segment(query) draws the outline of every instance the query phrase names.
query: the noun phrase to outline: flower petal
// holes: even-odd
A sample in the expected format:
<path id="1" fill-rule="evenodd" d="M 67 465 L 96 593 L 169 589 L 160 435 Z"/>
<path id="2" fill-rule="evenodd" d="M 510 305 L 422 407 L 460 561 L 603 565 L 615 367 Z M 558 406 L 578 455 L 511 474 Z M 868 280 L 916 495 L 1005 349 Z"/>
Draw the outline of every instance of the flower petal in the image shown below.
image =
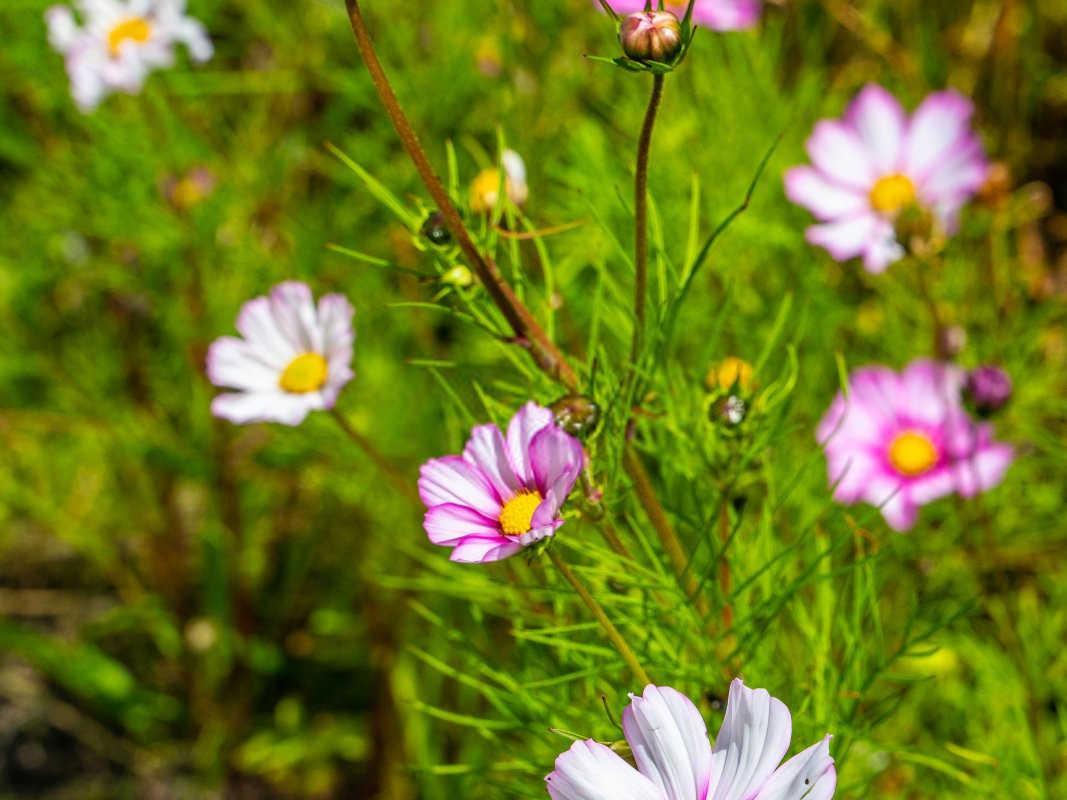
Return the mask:
<path id="1" fill-rule="evenodd" d="M 835 260 L 843 262 L 864 253 L 871 243 L 878 241 L 875 237 L 878 226 L 879 218 L 872 214 L 865 214 L 829 223 L 809 227 L 806 232 L 807 242 L 825 248 Z"/>
<path id="2" fill-rule="evenodd" d="M 464 459 L 478 467 L 487 477 L 500 500 L 504 502 L 525 487 L 515 474 L 504 438 L 497 426 L 492 423 L 474 427 L 463 453 Z"/>
<path id="3" fill-rule="evenodd" d="M 584 464 L 584 452 L 580 442 L 551 422 L 539 431 L 532 439 L 529 450 L 529 458 L 536 485 L 543 497 L 551 493 L 562 503 L 570 493 Z"/>
<path id="4" fill-rule="evenodd" d="M 509 423 L 507 434 L 507 442 L 513 468 L 516 475 L 526 487 L 533 488 L 536 484 L 536 479 L 530 461 L 529 451 L 533 437 L 542 429 L 554 421 L 551 411 L 533 402 L 527 402 L 515 415 Z"/>
<path id="5" fill-rule="evenodd" d="M 857 132 L 879 173 L 897 173 L 902 167 L 902 149 L 907 120 L 904 110 L 894 96 L 880 86 L 869 83 L 854 99 L 845 115 L 845 119 Z"/>
<path id="6" fill-rule="evenodd" d="M 791 201 L 808 209 L 818 220 L 831 220 L 843 217 L 855 216 L 868 208 L 868 200 L 865 194 L 855 189 L 841 186 L 829 180 L 817 170 L 808 166 L 798 166 L 787 171 L 785 178 L 785 188 L 787 196 Z"/>
<path id="7" fill-rule="evenodd" d="M 271 290 L 270 297 L 271 310 L 277 326 L 288 341 L 293 342 L 299 352 L 311 352 L 324 353 L 325 349 L 322 333 L 318 324 L 317 314 L 311 290 L 306 284 L 296 281 L 288 281 L 277 285 Z"/>
<path id="8" fill-rule="evenodd" d="M 821 741 L 801 752 L 779 767 L 753 800 L 827 800 L 833 796 L 836 786 L 836 772 L 834 761 L 829 752 L 829 744 L 832 737 L 828 736 Z"/>
<path id="9" fill-rule="evenodd" d="M 950 157 L 954 150 L 970 131 L 969 124 L 975 108 L 970 100 L 954 91 L 944 91 L 929 95 L 912 116 L 904 144 L 904 160 L 907 173 L 918 184 L 924 183 L 927 178 L 945 159 Z"/>
<path id="10" fill-rule="evenodd" d="M 735 679 L 731 685 L 725 718 L 715 743 L 710 800 L 747 800 L 762 786 L 773 773 L 788 749 L 791 736 L 791 716 L 786 706 L 763 689 L 748 689 L 740 679 Z"/>
<path id="11" fill-rule="evenodd" d="M 877 176 L 873 157 L 867 150 L 857 131 L 849 125 L 838 120 L 820 120 L 815 126 L 812 134 L 807 143 L 807 150 L 814 166 L 831 179 L 842 185 L 865 192 L 869 191 Z"/>
<path id="12" fill-rule="evenodd" d="M 221 394 L 214 398 L 211 407 L 212 414 L 236 424 L 246 424 L 258 422 L 276 422 L 291 426 L 300 425 L 311 410 L 320 410 L 322 401 L 317 394 L 295 395 L 282 392 L 271 392 L 253 391 L 249 392 Z"/>
<path id="13" fill-rule="evenodd" d="M 278 369 L 270 365 L 263 353 L 244 340 L 233 337 L 221 337 L 211 344 L 207 353 L 206 366 L 208 378 L 215 386 L 247 390 L 264 390 L 272 392 L 277 390 L 280 373 Z"/>
<path id="14" fill-rule="evenodd" d="M 498 537 L 503 541 L 510 541 L 501 535 L 497 521 L 484 516 L 468 506 L 451 503 L 447 503 L 427 509 L 424 518 L 424 529 L 432 543 L 445 546 L 454 545 L 464 538 L 471 537 L 489 538 Z"/>
<path id="15" fill-rule="evenodd" d="M 491 519 L 497 519 L 501 511 L 501 506 L 483 472 L 458 456 L 447 456 L 427 461 L 421 468 L 418 484 L 421 499 L 428 508 L 444 504 L 455 504 L 468 507 Z"/>
<path id="16" fill-rule="evenodd" d="M 964 497 L 970 497 L 994 487 L 1000 483 L 1015 458 L 1015 451 L 1010 445 L 994 442 L 980 449 L 975 456 L 955 466 L 955 480 L 957 492 Z"/>
<path id="17" fill-rule="evenodd" d="M 609 748 L 592 740 L 574 742 L 569 750 L 559 756 L 555 763 L 555 770 L 546 777 L 547 790 L 552 800 L 665 800 L 663 793 L 647 778 L 636 770 Z"/>
<path id="18" fill-rule="evenodd" d="M 645 688 L 643 696 L 634 696 L 622 715 L 623 728 L 640 772 L 662 789 L 666 800 L 691 800 L 704 797 L 710 780 L 712 756 L 706 725 L 699 712 L 689 699 L 674 689 L 650 685 Z"/>
<path id="19" fill-rule="evenodd" d="M 290 340 L 274 318 L 270 300 L 265 297 L 256 297 L 243 305 L 236 322 L 236 328 L 247 341 L 263 353 L 269 359 L 271 364 L 280 370 L 285 368 L 302 350 L 299 342 Z"/>
<path id="20" fill-rule="evenodd" d="M 469 537 L 457 543 L 450 556 L 451 561 L 459 563 L 488 563 L 502 560 L 516 554 L 524 548 L 519 542 L 500 537 L 491 538 Z"/>

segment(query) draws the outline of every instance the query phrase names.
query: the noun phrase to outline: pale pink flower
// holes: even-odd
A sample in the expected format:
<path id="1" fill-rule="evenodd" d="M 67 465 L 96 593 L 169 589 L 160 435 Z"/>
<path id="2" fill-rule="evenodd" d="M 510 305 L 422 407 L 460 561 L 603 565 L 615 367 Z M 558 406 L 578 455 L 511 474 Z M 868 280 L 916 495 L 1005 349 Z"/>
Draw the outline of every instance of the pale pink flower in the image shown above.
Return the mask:
<path id="1" fill-rule="evenodd" d="M 244 304 L 235 324 L 242 337 L 221 337 L 212 344 L 207 355 L 207 374 L 213 384 L 238 391 L 217 395 L 212 404 L 212 414 L 238 424 L 271 421 L 293 426 L 300 424 L 310 411 L 333 408 L 341 390 L 353 377 L 351 366 L 354 338 L 352 305 L 340 294 L 322 296 L 316 307 L 310 288 L 304 283 L 291 281 L 277 285 L 268 296 L 257 297 Z"/>
<path id="2" fill-rule="evenodd" d="M 877 274 L 905 255 L 893 225 L 901 211 L 916 204 L 932 214 L 948 234 L 956 229 L 960 208 L 982 187 L 989 169 L 981 141 L 970 125 L 974 110 L 971 101 L 952 90 L 930 94 L 909 119 L 898 101 L 881 86 L 869 85 L 860 92 L 842 118 L 818 121 L 806 146 L 813 165 L 791 168 L 784 177 L 787 197 L 810 210 L 820 223 L 807 229 L 808 242 L 825 248 L 838 262 L 861 256 L 866 270 Z"/>
<path id="3" fill-rule="evenodd" d="M 207 61 L 213 54 L 212 44 L 203 26 L 195 19 L 185 14 L 185 0 L 79 0 L 76 4 L 83 24 L 79 25 L 72 8 L 66 5 L 52 6 L 46 13 L 50 44 L 65 56 L 74 101 L 85 111 L 93 109 L 111 92 L 138 93 L 151 70 L 161 67 L 168 67 L 174 62 L 174 44 L 183 44 L 195 61 Z"/>
<path id="4" fill-rule="evenodd" d="M 694 24 L 719 31 L 726 31 L 746 29 L 753 27 L 758 23 L 761 12 L 761 0 L 696 0 L 693 13 Z M 645 0 L 608 0 L 610 6 L 620 15 L 644 11 L 645 7 Z M 688 6 L 686 0 L 674 0 L 665 4 L 667 9 L 675 13 L 681 20 Z M 658 10 L 658 2 L 653 2 L 653 8 Z"/>
<path id="5" fill-rule="evenodd" d="M 693 703 L 684 695 L 668 687 L 647 686 L 642 696 L 631 695 L 631 702 L 622 715 L 623 730 L 636 762 L 636 769 L 608 747 L 593 740 L 578 741 L 557 759 L 554 770 L 546 779 L 549 795 L 555 800 L 829 800 L 836 789 L 836 770 L 829 752 L 829 736 L 781 764 L 792 739 L 791 715 L 785 705 L 762 689 L 750 689 L 738 678 L 731 683 L 725 718 L 713 747 L 709 741 L 706 725 Z"/>
<path id="6" fill-rule="evenodd" d="M 530 401 L 512 418 L 505 437 L 493 423 L 474 428 L 462 455 L 431 459 L 420 468 L 419 493 L 427 509 L 423 525 L 432 543 L 453 548 L 450 560 L 468 563 L 483 563 L 504 559 L 553 534 L 563 523 L 558 514 L 585 463 L 581 443 L 558 427 L 550 410 Z"/>
<path id="7" fill-rule="evenodd" d="M 898 374 L 885 367 L 863 367 L 850 375 L 848 396 L 839 393 L 818 427 L 817 438 L 824 448 L 835 499 L 848 505 L 863 501 L 880 507 L 887 522 L 896 530 L 907 530 L 914 524 L 920 507 L 934 500 L 955 493 L 967 498 L 998 485 L 1014 458 L 1014 448 L 994 440 L 992 425 L 974 421 L 963 407 L 961 396 L 966 374 L 954 365 L 918 360 Z"/>

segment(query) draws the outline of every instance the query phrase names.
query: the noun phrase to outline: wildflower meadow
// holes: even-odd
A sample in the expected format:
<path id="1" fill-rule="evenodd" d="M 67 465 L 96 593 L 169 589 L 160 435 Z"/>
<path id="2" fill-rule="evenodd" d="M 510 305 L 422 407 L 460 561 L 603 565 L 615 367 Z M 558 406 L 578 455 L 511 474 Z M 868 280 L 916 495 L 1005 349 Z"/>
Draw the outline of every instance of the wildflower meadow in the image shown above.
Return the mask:
<path id="1" fill-rule="evenodd" d="M 1067 799 L 1067 2 L 1063 0 L 415 0 L 5 0 L 0 5 L 0 618 L 0 799 L 797 800 Z"/>

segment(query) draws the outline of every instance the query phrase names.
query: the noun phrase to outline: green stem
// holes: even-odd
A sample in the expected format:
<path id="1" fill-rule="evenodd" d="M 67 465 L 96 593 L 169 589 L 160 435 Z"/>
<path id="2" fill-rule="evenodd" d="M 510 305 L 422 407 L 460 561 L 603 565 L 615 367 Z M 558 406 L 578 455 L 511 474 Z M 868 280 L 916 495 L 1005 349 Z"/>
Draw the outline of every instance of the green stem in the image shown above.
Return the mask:
<path id="1" fill-rule="evenodd" d="M 396 489 L 408 499 L 416 503 L 422 503 L 415 486 L 402 472 L 394 462 L 381 453 L 373 443 L 364 435 L 355 429 L 338 409 L 332 408 L 330 414 L 347 437 L 352 441 L 364 452 Z"/>
<path id="2" fill-rule="evenodd" d="M 450 231 L 495 304 L 507 320 L 518 342 L 526 346 L 539 367 L 554 379 L 573 391 L 578 389 L 578 378 L 562 354 L 506 281 L 492 258 L 482 253 L 475 244 L 447 190 L 435 172 L 410 122 L 405 115 L 378 57 L 357 0 L 346 0 L 350 23 L 360 52 L 383 105 L 403 145 Z"/>
<path id="3" fill-rule="evenodd" d="M 601 626 L 605 634 L 627 664 L 633 674 L 643 686 L 652 682 L 631 648 L 607 615 L 605 611 L 571 569 L 562 559 L 554 547 L 550 547 L 547 552 L 554 565 L 573 588 Z"/>

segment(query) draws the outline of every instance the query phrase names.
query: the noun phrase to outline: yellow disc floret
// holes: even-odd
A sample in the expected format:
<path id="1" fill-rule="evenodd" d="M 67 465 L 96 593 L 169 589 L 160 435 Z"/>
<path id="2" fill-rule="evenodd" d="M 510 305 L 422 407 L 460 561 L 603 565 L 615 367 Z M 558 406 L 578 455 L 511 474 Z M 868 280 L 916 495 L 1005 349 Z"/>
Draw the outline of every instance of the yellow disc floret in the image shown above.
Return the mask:
<path id="1" fill-rule="evenodd" d="M 477 175 L 470 185 L 470 205 L 473 212 L 482 214 L 491 212 L 497 205 L 502 176 L 499 170 L 494 168 L 487 168 Z"/>
<path id="2" fill-rule="evenodd" d="M 519 536 L 530 531 L 534 514 L 543 499 L 539 492 L 530 490 L 523 490 L 506 502 L 501 511 L 499 518 L 499 523 L 504 534 L 512 536 Z"/>
<path id="3" fill-rule="evenodd" d="M 152 31 L 151 25 L 148 20 L 142 17 L 131 17 L 123 20 L 113 27 L 109 33 L 107 42 L 109 51 L 114 58 L 120 54 L 121 47 L 125 42 L 130 41 L 142 44 L 150 39 Z"/>
<path id="4" fill-rule="evenodd" d="M 293 359 L 285 369 L 279 379 L 279 385 L 282 390 L 295 394 L 304 394 L 318 391 L 326 383 L 328 376 L 328 365 L 326 359 L 318 353 L 308 352 L 300 355 Z"/>
<path id="5" fill-rule="evenodd" d="M 928 436 L 922 433 L 914 431 L 905 431 L 894 438 L 889 448 L 889 460 L 893 467 L 904 476 L 913 477 L 919 476 L 927 472 L 935 466 L 939 457 L 938 452 L 934 444 Z"/>
<path id="6" fill-rule="evenodd" d="M 916 187 L 910 178 L 899 173 L 884 176 L 877 181 L 872 188 L 869 196 L 871 207 L 883 215 L 894 215 L 915 202 L 917 198 Z"/>

